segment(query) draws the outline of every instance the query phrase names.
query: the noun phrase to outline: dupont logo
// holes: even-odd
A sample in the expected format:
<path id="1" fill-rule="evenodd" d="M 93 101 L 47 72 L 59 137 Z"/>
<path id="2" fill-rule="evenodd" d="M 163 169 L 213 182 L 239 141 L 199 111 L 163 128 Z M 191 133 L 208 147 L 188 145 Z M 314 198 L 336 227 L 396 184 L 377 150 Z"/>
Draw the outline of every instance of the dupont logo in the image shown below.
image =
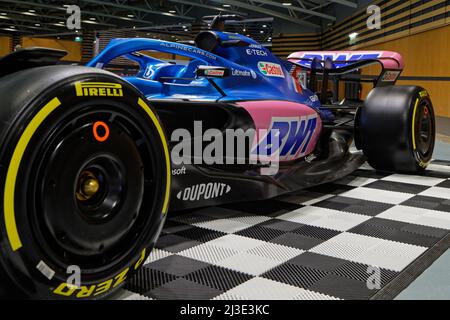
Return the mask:
<path id="1" fill-rule="evenodd" d="M 222 183 L 208 183 L 206 184 L 199 184 L 188 187 L 181 191 L 177 192 L 177 199 L 184 201 L 192 201 L 205 200 L 217 198 L 229 193 L 231 191 L 231 187 L 229 185 Z"/>
<path id="2" fill-rule="evenodd" d="M 283 70 L 281 66 L 281 65 L 273 63 L 267 62 L 259 62 L 258 64 L 258 68 L 261 73 L 266 76 L 273 77 L 285 78 Z"/>
<path id="3" fill-rule="evenodd" d="M 80 97 L 86 96 L 84 97 L 123 97 L 123 92 L 122 85 L 114 83 L 94 82 L 78 82 L 75 85 L 76 95 Z"/>

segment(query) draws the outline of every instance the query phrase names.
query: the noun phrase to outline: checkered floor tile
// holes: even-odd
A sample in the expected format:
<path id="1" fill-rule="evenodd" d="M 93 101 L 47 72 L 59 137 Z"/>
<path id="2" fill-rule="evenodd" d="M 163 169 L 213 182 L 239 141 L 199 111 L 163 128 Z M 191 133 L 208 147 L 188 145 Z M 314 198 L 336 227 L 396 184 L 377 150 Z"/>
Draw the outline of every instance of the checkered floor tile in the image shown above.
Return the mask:
<path id="1" fill-rule="evenodd" d="M 254 203 L 246 203 L 206 208 L 187 213 L 174 213 L 170 215 L 156 247 L 144 266 L 129 282 L 118 298 L 128 299 L 366 299 L 370 298 L 399 275 L 439 241 L 450 233 L 450 164 L 440 161 L 432 164 L 422 176 L 412 176 L 376 172 L 366 165 L 351 175 L 339 181 L 300 192 L 296 195 Z M 377 286 L 370 285 L 376 272 L 379 282 Z"/>

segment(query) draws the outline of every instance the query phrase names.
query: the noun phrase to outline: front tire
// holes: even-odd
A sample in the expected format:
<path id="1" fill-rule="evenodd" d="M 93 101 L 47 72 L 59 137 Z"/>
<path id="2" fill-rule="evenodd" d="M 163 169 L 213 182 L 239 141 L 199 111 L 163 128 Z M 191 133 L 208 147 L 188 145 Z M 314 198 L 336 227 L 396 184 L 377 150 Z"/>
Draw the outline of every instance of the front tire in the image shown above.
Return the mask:
<path id="1" fill-rule="evenodd" d="M 0 221 L 1 235 L 0 272 L 5 279 L 0 284 L 7 297 L 42 299 L 69 298 L 82 299 L 103 298 L 118 289 L 131 274 L 142 265 L 152 248 L 161 230 L 168 207 L 170 184 L 170 163 L 166 138 L 154 111 L 134 87 L 111 73 L 91 68 L 68 66 L 52 66 L 23 70 L 0 79 L 0 139 L 2 147 L 0 151 L 0 199 L 4 214 Z"/>
<path id="2" fill-rule="evenodd" d="M 361 110 L 359 122 L 359 143 L 371 166 L 379 170 L 406 173 L 421 173 L 431 161 L 435 142 L 435 122 L 433 106 L 428 93 L 425 89 L 415 86 L 387 86 L 373 89 L 369 94 Z"/>

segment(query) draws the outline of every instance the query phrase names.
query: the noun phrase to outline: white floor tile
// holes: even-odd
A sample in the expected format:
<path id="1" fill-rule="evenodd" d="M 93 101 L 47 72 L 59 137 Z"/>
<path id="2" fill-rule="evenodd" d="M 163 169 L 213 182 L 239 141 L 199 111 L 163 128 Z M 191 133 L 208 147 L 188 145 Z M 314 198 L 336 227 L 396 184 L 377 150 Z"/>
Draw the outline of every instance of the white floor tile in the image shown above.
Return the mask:
<path id="1" fill-rule="evenodd" d="M 436 187 L 432 187 L 420 193 L 420 195 L 426 196 L 439 198 L 444 199 L 449 199 L 450 201 L 450 189 L 448 188 Z"/>
<path id="2" fill-rule="evenodd" d="M 427 186 L 434 186 L 444 181 L 445 179 L 436 178 L 423 176 L 409 175 L 398 174 L 394 174 L 381 179 L 383 180 L 396 182 Z"/>
<path id="3" fill-rule="evenodd" d="M 201 261 L 206 262 L 212 264 L 216 264 L 232 256 L 236 255 L 240 253 L 239 251 L 228 248 L 217 246 L 210 245 L 210 243 L 206 243 L 183 251 L 177 254 L 179 255 Z"/>
<path id="4" fill-rule="evenodd" d="M 199 227 L 217 231 L 228 233 L 234 233 L 250 227 L 252 225 L 241 222 L 227 219 L 219 219 L 211 221 L 210 221 L 191 224 L 198 227 Z"/>
<path id="5" fill-rule="evenodd" d="M 398 204 L 403 202 L 415 196 L 414 194 L 410 194 L 390 191 L 381 190 L 377 189 L 362 187 L 357 188 L 341 194 L 341 196 L 346 197 L 354 198 L 363 200 L 372 201 L 391 204 Z"/>
<path id="6" fill-rule="evenodd" d="M 217 265 L 226 268 L 249 274 L 256 276 L 260 275 L 281 264 L 280 262 L 271 259 L 248 253 L 240 253 L 217 263 Z"/>
<path id="7" fill-rule="evenodd" d="M 420 208 L 399 205 L 391 208 L 385 211 L 376 217 L 392 220 L 415 224 L 438 228 L 450 230 L 450 213 Z"/>
<path id="8" fill-rule="evenodd" d="M 304 289 L 299 288 L 267 279 L 256 277 L 230 290 L 228 293 L 234 295 L 244 297 L 251 300 L 286 300 L 293 299 L 304 292 Z"/>
<path id="9" fill-rule="evenodd" d="M 244 297 L 231 293 L 228 291 L 212 299 L 213 300 L 249 300 L 248 298 Z"/>
<path id="10" fill-rule="evenodd" d="M 421 255 L 426 249 L 417 252 L 417 254 L 411 255 L 401 255 L 398 251 L 394 252 L 389 252 L 373 249 L 366 251 L 358 257 L 358 262 L 364 263 L 372 266 L 376 266 L 398 272 L 402 270 L 406 267 Z M 368 277 L 370 276 L 368 272 Z"/>
<path id="11" fill-rule="evenodd" d="M 249 250 L 247 252 L 251 254 L 260 256 L 274 260 L 280 262 L 284 262 L 289 260 L 303 253 L 305 251 L 298 249 L 289 247 L 272 243 L 266 243 L 264 244 Z"/>
<path id="12" fill-rule="evenodd" d="M 400 271 L 421 255 L 427 248 L 371 237 L 349 233 L 343 233 L 317 246 L 310 250 L 312 252 L 352 261 L 362 263 L 396 271 Z"/>
<path id="13" fill-rule="evenodd" d="M 155 248 L 148 257 L 144 263 L 144 265 L 150 263 L 164 258 L 169 256 L 173 255 L 173 253 Z"/>
<path id="14" fill-rule="evenodd" d="M 312 291 L 310 291 L 305 289 L 301 289 L 302 291 L 294 297 L 293 296 L 293 300 L 340 300 L 338 298 L 324 294 L 319 293 Z"/>
<path id="15" fill-rule="evenodd" d="M 370 219 L 370 216 L 361 215 L 323 208 L 308 206 L 293 211 L 280 216 L 277 218 L 280 219 L 295 222 L 318 227 L 340 231 L 346 231 Z"/>
<path id="16" fill-rule="evenodd" d="M 427 170 L 431 170 L 434 171 L 450 173 L 450 166 L 435 164 L 430 164 L 427 168 Z"/>
<path id="17" fill-rule="evenodd" d="M 236 216 L 228 218 L 228 219 L 246 224 L 252 226 L 265 222 L 272 219 L 272 218 L 264 216 L 250 215 L 243 215 L 241 216 Z"/>
<path id="18" fill-rule="evenodd" d="M 262 245 L 266 244 L 266 242 L 259 240 L 233 234 L 230 234 L 213 240 L 207 243 L 209 244 L 242 252 L 249 250 Z"/>

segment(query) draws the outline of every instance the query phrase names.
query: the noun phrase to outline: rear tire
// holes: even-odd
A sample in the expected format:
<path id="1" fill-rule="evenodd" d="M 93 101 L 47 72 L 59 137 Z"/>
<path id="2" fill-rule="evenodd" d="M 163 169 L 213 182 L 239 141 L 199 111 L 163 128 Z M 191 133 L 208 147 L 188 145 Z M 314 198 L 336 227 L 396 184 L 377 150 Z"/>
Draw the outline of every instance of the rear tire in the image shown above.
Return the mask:
<path id="1" fill-rule="evenodd" d="M 120 78 L 106 71 L 91 68 L 70 66 L 48 66 L 20 71 L 0 79 L 0 143 L 0 204 L 3 209 L 0 218 L 0 273 L 5 279 L 0 282 L 1 290 L 9 298 L 56 299 L 83 299 L 102 298 L 114 292 L 141 266 L 151 251 L 162 228 L 169 200 L 170 178 L 170 161 L 164 132 L 152 108 L 135 88 Z"/>
<path id="2" fill-rule="evenodd" d="M 371 166 L 378 170 L 407 173 L 417 173 L 423 171 L 431 161 L 435 142 L 435 121 L 433 107 L 428 92 L 422 88 L 414 86 L 387 86 L 373 89 L 369 94 L 361 110 L 358 129 L 359 143 Z"/>

